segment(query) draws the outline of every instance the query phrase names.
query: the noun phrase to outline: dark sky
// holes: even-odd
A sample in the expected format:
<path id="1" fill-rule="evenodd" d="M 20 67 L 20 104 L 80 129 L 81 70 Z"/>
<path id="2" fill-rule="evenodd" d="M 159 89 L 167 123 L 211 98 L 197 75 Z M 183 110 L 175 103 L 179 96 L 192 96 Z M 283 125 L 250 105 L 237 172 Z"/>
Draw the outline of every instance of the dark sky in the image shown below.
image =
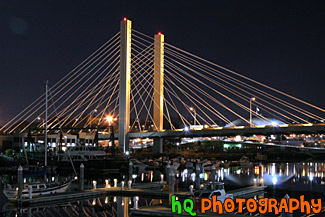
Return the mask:
<path id="1" fill-rule="evenodd" d="M 284 91 L 319 106 L 324 108 L 325 96 L 324 77 L 325 61 L 325 1 L 315 0 L 301 0 L 291 1 L 279 0 L 268 1 L 232 0 L 220 1 L 216 0 L 206 1 L 201 0 L 171 1 L 127 1 L 67 0 L 63 1 L 55 0 L 0 0 L 0 71 L 1 75 L 0 84 L 0 125 L 7 121 L 44 92 L 44 80 L 49 80 L 50 84 L 54 84 L 119 30 L 119 22 L 123 17 L 127 17 L 133 21 L 133 28 L 152 36 L 158 31 L 164 32 L 167 42 L 246 75 L 271 86 Z"/>

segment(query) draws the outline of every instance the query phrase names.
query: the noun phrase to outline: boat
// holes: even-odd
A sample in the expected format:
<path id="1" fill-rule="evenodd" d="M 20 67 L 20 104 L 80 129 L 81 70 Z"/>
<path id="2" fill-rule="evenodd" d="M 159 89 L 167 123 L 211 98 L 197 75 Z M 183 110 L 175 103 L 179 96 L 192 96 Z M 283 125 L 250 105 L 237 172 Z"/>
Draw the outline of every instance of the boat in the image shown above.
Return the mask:
<path id="1" fill-rule="evenodd" d="M 67 179 L 67 180 L 61 183 L 47 183 L 49 184 L 41 183 L 28 183 L 23 185 L 22 196 L 22 198 L 29 198 L 31 193 L 32 197 L 43 195 L 46 195 L 65 192 L 73 180 L 74 179 Z M 18 192 L 18 188 L 15 187 L 8 184 L 4 190 L 3 191 L 4 195 L 11 201 L 15 201 L 17 200 Z"/>
<path id="2" fill-rule="evenodd" d="M 201 201 L 204 197 L 205 198 L 212 200 L 212 196 L 216 196 L 216 200 L 220 201 L 223 203 L 228 198 L 233 199 L 233 194 L 227 194 L 224 188 L 224 183 L 220 182 L 215 182 L 216 190 L 198 190 L 194 192 L 194 198 L 193 196 L 194 206 L 196 210 L 201 208 Z"/>
<path id="3" fill-rule="evenodd" d="M 84 162 L 94 160 L 104 160 L 106 157 L 106 153 L 107 152 L 96 149 L 96 147 L 87 146 L 83 145 L 78 145 L 80 146 L 71 147 L 65 152 L 59 154 L 59 161 L 64 162 L 70 162 L 71 160 L 74 162 Z"/>
<path id="4" fill-rule="evenodd" d="M 47 170 L 47 148 L 45 144 L 45 153 L 44 166 L 41 171 L 43 172 L 37 171 L 37 173 L 31 173 L 23 175 L 24 176 L 45 176 L 44 178 L 44 182 L 36 183 L 27 183 L 23 184 L 22 194 L 22 198 L 27 198 L 31 196 L 36 196 L 52 194 L 65 192 L 73 180 L 72 178 L 67 179 L 63 182 L 48 183 L 46 178 Z M 6 197 L 10 200 L 13 201 L 17 201 L 18 197 L 18 187 L 10 186 L 12 185 L 7 184 L 4 189 L 3 192 Z M 46 104 L 45 131 L 45 143 L 46 145 L 47 143 L 47 120 L 48 98 L 48 86 L 46 81 Z M 20 165 L 20 169 L 22 169 L 23 171 L 23 169 Z"/>
<path id="5" fill-rule="evenodd" d="M 67 172 L 71 171 L 73 167 L 77 170 L 80 168 L 81 162 L 84 166 L 86 172 L 87 170 L 87 174 L 92 173 L 104 172 L 105 173 L 120 173 L 120 170 L 128 167 L 127 158 L 123 156 L 113 156 L 108 154 L 104 151 L 99 150 L 97 147 L 91 146 L 86 146 L 85 144 L 81 144 L 74 147 L 69 147 L 67 151 L 59 154 L 59 161 L 57 164 L 58 170 L 62 172 Z M 71 168 L 71 164 L 74 166 Z"/>
<path id="6" fill-rule="evenodd" d="M 148 166 L 149 165 L 144 164 L 143 163 L 139 161 L 134 159 L 133 161 L 132 159 L 133 167 L 134 172 L 135 170 L 135 174 L 149 173 L 148 172 L 146 169 Z"/>

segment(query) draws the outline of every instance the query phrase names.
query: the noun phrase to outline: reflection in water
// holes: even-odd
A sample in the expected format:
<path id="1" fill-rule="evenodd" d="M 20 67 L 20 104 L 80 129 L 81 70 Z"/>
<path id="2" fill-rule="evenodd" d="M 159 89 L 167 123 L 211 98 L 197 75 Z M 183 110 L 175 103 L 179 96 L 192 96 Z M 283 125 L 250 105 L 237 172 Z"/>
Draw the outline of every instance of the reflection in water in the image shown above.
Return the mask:
<path id="1" fill-rule="evenodd" d="M 325 182 L 324 178 L 325 166 L 323 162 L 303 162 L 301 163 L 272 163 L 257 165 L 246 167 L 217 168 L 216 175 L 217 181 L 224 182 L 226 186 L 226 191 L 243 186 L 253 185 L 263 181 L 266 186 L 271 186 L 268 191 L 267 197 L 277 196 L 282 197 L 285 195 L 276 195 L 275 190 L 283 190 L 291 196 L 295 192 L 306 191 L 325 194 Z M 49 216 L 50 214 L 60 216 L 113 216 L 111 217 L 127 216 L 128 207 L 132 207 L 134 202 L 133 198 L 113 197 L 105 197 L 101 198 L 89 199 L 88 200 L 57 204 L 27 208 L 18 209 L 7 205 L 2 209 L 4 216 Z M 190 185 L 194 184 L 196 178 L 194 169 L 186 168 L 177 174 L 179 185 L 180 190 L 188 189 Z M 161 179 L 160 174 L 157 175 L 153 170 L 146 173 L 137 174 L 134 178 L 133 182 L 143 182 L 158 181 Z M 160 200 L 152 200 L 140 198 L 139 206 L 146 206 L 163 202 Z M 211 181 L 211 171 L 202 171 L 200 177 L 202 183 Z M 105 179 L 101 180 L 98 179 L 97 186 L 102 187 L 106 185 Z M 109 184 L 113 184 L 113 179 L 110 179 Z M 12 178 L 7 177 L 9 181 Z M 91 189 L 91 182 L 89 185 Z"/>
<path id="2" fill-rule="evenodd" d="M 303 162 L 299 163 L 272 163 L 255 165 L 248 167 L 217 168 L 216 175 L 216 180 L 225 183 L 226 186 L 247 186 L 257 184 L 262 182 L 268 186 L 274 186 L 276 188 L 288 188 L 292 191 L 309 191 L 312 184 L 313 189 L 311 190 L 325 193 L 325 180 L 324 178 L 325 166 L 323 162 Z M 186 169 L 180 173 L 181 180 L 179 181 L 183 183 L 182 188 L 193 184 L 196 178 L 194 170 Z M 211 172 L 209 171 L 201 173 L 201 183 L 207 179 L 212 181 Z"/>
<path id="3" fill-rule="evenodd" d="M 57 216 L 106 216 L 119 217 L 128 216 L 129 205 L 131 206 L 132 202 L 131 198 L 125 197 L 104 197 L 102 198 L 96 198 L 88 200 L 72 202 L 63 204 L 47 205 L 34 207 L 18 208 L 13 206 L 7 205 L 3 208 L 3 216 L 7 217 L 16 216 L 53 216 L 54 214 Z"/>

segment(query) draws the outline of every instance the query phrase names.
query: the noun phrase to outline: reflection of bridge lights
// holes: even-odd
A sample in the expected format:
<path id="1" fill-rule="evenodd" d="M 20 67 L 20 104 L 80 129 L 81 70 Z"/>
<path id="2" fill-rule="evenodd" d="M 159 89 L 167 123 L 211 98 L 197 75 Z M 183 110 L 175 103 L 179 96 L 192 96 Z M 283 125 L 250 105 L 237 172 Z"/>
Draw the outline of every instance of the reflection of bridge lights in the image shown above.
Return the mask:
<path id="1" fill-rule="evenodd" d="M 309 179 L 311 182 L 313 180 L 313 176 L 314 175 L 310 174 Z"/>
<path id="2" fill-rule="evenodd" d="M 192 173 L 191 176 L 192 181 L 194 182 L 195 180 L 195 175 L 196 177 L 195 173 Z"/>
<path id="3" fill-rule="evenodd" d="M 275 177 L 273 177 L 272 180 L 273 185 L 276 185 L 277 181 L 277 178 Z"/>

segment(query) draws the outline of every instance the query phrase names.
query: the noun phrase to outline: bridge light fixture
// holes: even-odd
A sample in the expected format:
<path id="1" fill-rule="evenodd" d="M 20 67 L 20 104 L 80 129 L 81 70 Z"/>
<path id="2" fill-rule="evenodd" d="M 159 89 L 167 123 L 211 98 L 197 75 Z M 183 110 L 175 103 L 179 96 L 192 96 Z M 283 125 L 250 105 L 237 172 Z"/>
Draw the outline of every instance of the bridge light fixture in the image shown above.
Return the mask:
<path id="1" fill-rule="evenodd" d="M 186 126 L 184 129 L 184 131 L 188 131 L 190 129 Z"/>
<path id="2" fill-rule="evenodd" d="M 273 121 L 271 124 L 273 125 L 271 126 L 276 126 L 277 124 L 277 123 Z"/>

